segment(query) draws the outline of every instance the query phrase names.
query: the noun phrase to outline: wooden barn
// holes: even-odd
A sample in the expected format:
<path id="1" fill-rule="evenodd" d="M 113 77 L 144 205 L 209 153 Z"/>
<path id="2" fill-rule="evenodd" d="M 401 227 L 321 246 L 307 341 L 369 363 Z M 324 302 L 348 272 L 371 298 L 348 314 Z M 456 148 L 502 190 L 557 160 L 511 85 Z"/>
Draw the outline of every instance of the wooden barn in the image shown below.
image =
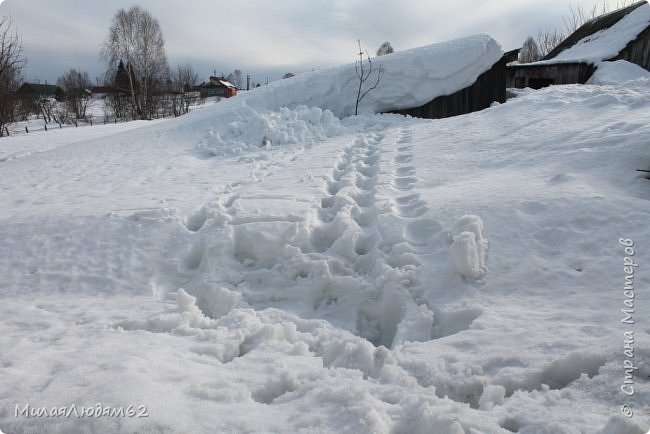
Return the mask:
<path id="1" fill-rule="evenodd" d="M 488 108 L 494 102 L 505 103 L 506 97 L 505 77 L 507 59 L 505 55 L 488 70 L 479 76 L 473 84 L 452 94 L 440 96 L 419 107 L 393 111 L 395 113 L 422 118 L 435 119 L 460 115 Z"/>
<path id="2" fill-rule="evenodd" d="M 506 87 L 521 88 L 529 87 L 534 89 L 557 84 L 585 84 L 595 71 L 598 63 L 605 61 L 625 60 L 650 70 L 650 12 L 650 4 L 645 0 L 590 20 L 574 32 L 540 61 L 526 64 L 516 63 L 508 63 L 506 74 L 507 81 Z M 608 47 L 616 43 L 622 48 L 616 54 L 599 47 L 606 46 L 608 42 Z"/>

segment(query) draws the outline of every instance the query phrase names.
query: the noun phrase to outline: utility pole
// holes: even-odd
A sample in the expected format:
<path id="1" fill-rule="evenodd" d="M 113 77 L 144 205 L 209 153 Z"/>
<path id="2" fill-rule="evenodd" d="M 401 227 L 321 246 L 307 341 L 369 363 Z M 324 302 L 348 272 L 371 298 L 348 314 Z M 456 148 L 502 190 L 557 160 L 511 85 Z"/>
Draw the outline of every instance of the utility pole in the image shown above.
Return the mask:
<path id="1" fill-rule="evenodd" d="M 246 89 L 247 91 L 250 90 L 250 82 L 251 78 L 250 74 L 247 74 L 247 89 Z"/>

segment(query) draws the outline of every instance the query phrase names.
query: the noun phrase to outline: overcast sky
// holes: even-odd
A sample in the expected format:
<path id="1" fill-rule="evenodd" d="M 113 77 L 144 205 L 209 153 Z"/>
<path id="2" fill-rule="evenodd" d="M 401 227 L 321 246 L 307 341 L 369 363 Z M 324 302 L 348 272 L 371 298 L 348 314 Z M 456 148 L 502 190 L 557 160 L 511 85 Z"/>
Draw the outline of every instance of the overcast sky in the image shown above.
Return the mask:
<path id="1" fill-rule="evenodd" d="M 499 41 L 505 50 L 520 47 L 527 35 L 536 35 L 539 29 L 562 27 L 562 18 L 569 14 L 569 4 L 590 8 L 594 3 L 602 4 L 602 0 L 405 0 L 250 0 L 246 1 L 196 0 L 171 1 L 167 0 L 0 0 L 0 15 L 13 17 L 22 41 L 28 64 L 24 74 L 26 79 L 53 82 L 65 71 L 74 68 L 88 71 L 92 78 L 102 76 L 105 68 L 99 57 L 99 51 L 116 11 L 138 4 L 159 20 L 166 42 L 167 55 L 171 66 L 189 62 L 204 80 L 214 72 L 227 74 L 238 68 L 258 82 L 277 79 L 286 72 L 299 72 L 353 62 L 357 47 L 357 38 L 372 54 L 385 41 L 390 41 L 396 51 L 479 33 L 487 33 Z M 617 0 L 606 0 L 613 6 Z"/>

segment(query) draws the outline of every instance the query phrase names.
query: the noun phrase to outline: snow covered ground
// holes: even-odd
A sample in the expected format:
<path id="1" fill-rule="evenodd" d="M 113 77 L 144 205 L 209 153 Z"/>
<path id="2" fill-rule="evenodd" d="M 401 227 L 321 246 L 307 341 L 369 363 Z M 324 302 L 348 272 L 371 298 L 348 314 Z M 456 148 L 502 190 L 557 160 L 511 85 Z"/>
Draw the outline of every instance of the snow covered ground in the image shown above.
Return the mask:
<path id="1" fill-rule="evenodd" d="M 650 182 L 634 169 L 650 169 L 650 80 L 643 78 L 620 84 L 551 87 L 538 91 L 519 91 L 517 97 L 482 112 L 435 121 L 371 114 L 340 119 L 327 109 L 285 103 L 273 108 L 269 86 L 175 119 L 71 129 L 0 140 L 0 430 L 9 433 L 132 432 L 423 433 L 572 433 L 645 434 L 650 424 L 649 361 Z M 622 390 L 630 364 L 635 395 L 627 396 Z M 625 303 L 634 305 L 633 324 L 623 324 Z M 630 419 L 620 415 L 624 404 L 634 413 Z M 624 293 L 626 275 L 636 289 Z"/>

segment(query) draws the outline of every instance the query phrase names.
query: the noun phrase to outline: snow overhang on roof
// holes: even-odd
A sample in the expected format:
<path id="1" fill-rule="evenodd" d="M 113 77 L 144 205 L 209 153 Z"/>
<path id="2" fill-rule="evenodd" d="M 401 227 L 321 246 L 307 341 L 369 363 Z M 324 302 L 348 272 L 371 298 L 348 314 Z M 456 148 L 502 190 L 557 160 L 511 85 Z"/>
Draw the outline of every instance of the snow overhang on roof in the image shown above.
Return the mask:
<path id="1" fill-rule="evenodd" d="M 229 88 L 237 88 L 233 84 L 228 81 L 224 80 L 219 80 L 219 84 L 220 83 L 226 87 Z"/>

